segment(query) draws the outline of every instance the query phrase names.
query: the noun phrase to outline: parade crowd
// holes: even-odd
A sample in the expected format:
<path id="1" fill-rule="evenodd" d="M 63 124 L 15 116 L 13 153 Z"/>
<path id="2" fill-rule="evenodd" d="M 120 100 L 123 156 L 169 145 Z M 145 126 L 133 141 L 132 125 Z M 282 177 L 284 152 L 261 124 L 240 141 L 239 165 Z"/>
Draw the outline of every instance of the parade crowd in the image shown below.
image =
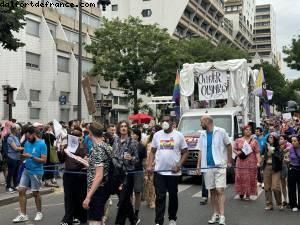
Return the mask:
<path id="1" fill-rule="evenodd" d="M 23 125 L 14 121 L 6 121 L 1 124 L 1 143 L 0 170 L 4 176 L 7 193 L 19 192 L 20 213 L 11 221 L 15 223 L 29 221 L 26 209 L 26 191 L 30 188 L 35 199 L 37 212 L 34 220 L 39 222 L 43 219 L 41 195 L 39 191 L 43 185 L 47 187 L 59 187 L 56 180 L 63 170 L 64 207 L 65 211 L 59 224 L 64 225 L 81 224 L 102 225 L 108 220 L 112 203 L 111 198 L 115 173 L 118 163 L 122 165 L 126 173 L 116 191 L 118 198 L 117 212 L 114 225 L 125 225 L 127 218 L 131 225 L 136 225 L 142 223 L 139 213 L 141 204 L 144 200 L 148 207 L 155 210 L 154 224 L 163 225 L 165 216 L 167 193 L 168 193 L 168 215 L 169 225 L 176 225 L 177 213 L 179 207 L 178 194 L 178 185 L 181 174 L 182 167 L 188 156 L 188 147 L 183 134 L 177 131 L 176 124 L 171 116 L 163 116 L 159 124 L 155 125 L 143 124 L 130 124 L 126 121 L 120 121 L 117 125 L 111 124 L 105 127 L 96 122 L 84 123 L 75 120 L 68 123 L 60 122 L 62 129 L 60 134 L 56 134 L 53 122 L 46 124 L 36 123 Z M 212 117 L 206 115 L 199 119 L 200 136 L 197 146 L 199 153 L 196 171 L 197 175 L 202 175 L 202 198 L 200 204 L 207 204 L 209 193 L 214 213 L 207 223 L 225 225 L 225 190 L 227 183 L 227 173 L 230 168 L 234 168 L 235 176 L 235 191 L 243 201 L 250 201 L 252 196 L 258 195 L 258 187 L 264 188 L 265 196 L 265 211 L 272 210 L 276 207 L 280 210 L 289 209 L 296 213 L 300 207 L 300 123 L 299 118 L 286 119 L 276 118 L 265 120 L 256 128 L 251 124 L 243 126 L 243 135 L 232 142 L 224 129 L 216 126 Z M 68 134 L 79 138 L 79 144 L 75 153 L 68 152 Z"/>

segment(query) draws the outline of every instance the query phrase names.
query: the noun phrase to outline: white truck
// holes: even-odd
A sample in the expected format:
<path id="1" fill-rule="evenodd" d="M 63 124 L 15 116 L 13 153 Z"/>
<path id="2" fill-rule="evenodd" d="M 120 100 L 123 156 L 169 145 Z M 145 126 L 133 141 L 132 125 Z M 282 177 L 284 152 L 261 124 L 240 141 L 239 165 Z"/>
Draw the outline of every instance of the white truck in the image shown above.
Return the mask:
<path id="1" fill-rule="evenodd" d="M 253 94 L 257 73 L 257 71 L 253 71 L 249 68 L 246 60 L 230 60 L 230 61 L 210 63 L 185 64 L 180 74 L 181 96 L 184 107 L 182 109 L 183 112 L 177 129 L 183 134 L 188 145 L 189 152 L 189 156 L 184 165 L 183 175 L 195 175 L 195 169 L 197 165 L 198 153 L 196 146 L 202 129 L 200 123 L 201 116 L 205 115 L 209 115 L 213 117 L 215 126 L 225 129 L 232 142 L 238 137 L 242 135 L 241 127 L 250 122 L 259 126 L 260 121 L 259 114 L 259 98 Z M 187 103 L 194 106 L 194 87 L 192 85 L 195 81 L 198 85 L 199 96 L 198 94 L 199 101 L 205 102 L 214 107 L 190 109 Z M 215 108 L 217 99 L 225 100 L 226 104 L 219 108 Z M 212 72 L 210 68 L 214 68 Z"/>

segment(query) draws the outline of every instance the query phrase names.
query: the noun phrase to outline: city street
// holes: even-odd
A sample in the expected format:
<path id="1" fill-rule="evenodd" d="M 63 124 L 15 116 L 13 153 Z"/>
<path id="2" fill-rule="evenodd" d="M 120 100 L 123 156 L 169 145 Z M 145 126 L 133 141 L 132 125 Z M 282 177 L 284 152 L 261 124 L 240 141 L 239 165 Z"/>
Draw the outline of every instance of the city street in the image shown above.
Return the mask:
<path id="1" fill-rule="evenodd" d="M 257 200 L 248 202 L 239 200 L 237 199 L 232 190 L 233 186 L 229 185 L 226 192 L 227 201 L 226 210 L 227 225 L 294 225 L 299 224 L 300 213 L 293 213 L 288 210 L 280 211 L 276 208 L 274 211 L 266 212 L 264 210 L 264 192 L 260 190 L 260 194 Z M 180 204 L 179 208 L 177 225 L 206 225 L 208 219 L 211 215 L 211 209 L 209 205 L 203 206 L 199 206 L 200 187 L 202 187 L 193 180 L 188 180 L 179 185 L 179 200 Z M 63 214 L 64 209 L 63 202 L 63 191 L 61 187 L 54 193 L 49 195 L 43 196 L 43 205 L 44 221 L 37 223 L 32 221 L 22 224 L 31 225 L 39 224 L 44 225 L 58 225 Z M 11 219 L 17 215 L 18 209 L 18 204 L 14 203 L 6 206 L 0 207 L 0 211 L 1 225 L 7 225 L 12 224 Z M 149 209 L 143 204 L 141 211 L 141 224 L 148 225 L 154 224 L 154 210 Z M 113 225 L 116 211 L 116 198 L 113 196 L 113 204 L 108 225 Z M 35 207 L 33 199 L 28 201 L 28 213 L 31 219 L 35 214 Z M 168 224 L 166 220 L 164 224 Z"/>

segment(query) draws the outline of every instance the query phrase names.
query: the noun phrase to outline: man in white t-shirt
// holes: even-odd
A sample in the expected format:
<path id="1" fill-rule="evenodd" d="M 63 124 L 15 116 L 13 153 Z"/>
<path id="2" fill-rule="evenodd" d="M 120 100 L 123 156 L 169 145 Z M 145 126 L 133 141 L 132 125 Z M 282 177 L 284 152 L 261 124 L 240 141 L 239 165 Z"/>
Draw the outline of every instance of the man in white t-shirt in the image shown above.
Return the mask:
<path id="1" fill-rule="evenodd" d="M 199 154 L 197 166 L 197 171 L 200 175 L 200 167 L 204 177 L 206 188 L 210 190 L 211 196 L 211 201 L 213 206 L 214 212 L 213 216 L 207 223 L 212 224 L 218 223 L 221 225 L 225 225 L 224 207 L 225 205 L 225 193 L 224 193 L 226 186 L 226 169 L 227 165 L 231 167 L 232 152 L 232 148 L 230 140 L 225 130 L 221 128 L 214 126 L 213 120 L 211 116 L 206 115 L 201 117 L 201 125 L 204 131 L 202 132 L 197 145 L 197 149 L 199 149 Z M 209 169 L 203 169 L 208 167 Z"/>
<path id="2" fill-rule="evenodd" d="M 156 225 L 163 225 L 164 221 L 165 208 L 166 204 L 166 193 L 169 192 L 169 225 L 176 225 L 177 214 L 178 206 L 178 182 L 182 165 L 188 157 L 188 147 L 185 140 L 183 135 L 177 131 L 172 128 L 172 118 L 169 116 L 164 116 L 162 120 L 162 128 L 164 129 L 155 133 L 152 142 L 152 150 L 149 156 L 148 165 L 147 167 L 148 173 L 153 173 L 153 168 L 152 166 L 155 159 L 155 164 L 154 183 L 156 195 L 156 206 L 155 210 L 156 212 L 155 221 Z"/>

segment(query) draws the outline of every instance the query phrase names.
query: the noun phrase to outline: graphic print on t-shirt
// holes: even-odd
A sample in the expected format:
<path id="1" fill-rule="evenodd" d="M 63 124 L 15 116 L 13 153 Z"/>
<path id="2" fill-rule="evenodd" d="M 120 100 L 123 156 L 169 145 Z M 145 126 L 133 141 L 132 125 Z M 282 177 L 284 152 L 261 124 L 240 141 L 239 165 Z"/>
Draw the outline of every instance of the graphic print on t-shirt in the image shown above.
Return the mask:
<path id="1" fill-rule="evenodd" d="M 160 150 L 174 150 L 175 146 L 175 142 L 173 138 L 170 138 L 170 140 L 160 140 Z"/>

